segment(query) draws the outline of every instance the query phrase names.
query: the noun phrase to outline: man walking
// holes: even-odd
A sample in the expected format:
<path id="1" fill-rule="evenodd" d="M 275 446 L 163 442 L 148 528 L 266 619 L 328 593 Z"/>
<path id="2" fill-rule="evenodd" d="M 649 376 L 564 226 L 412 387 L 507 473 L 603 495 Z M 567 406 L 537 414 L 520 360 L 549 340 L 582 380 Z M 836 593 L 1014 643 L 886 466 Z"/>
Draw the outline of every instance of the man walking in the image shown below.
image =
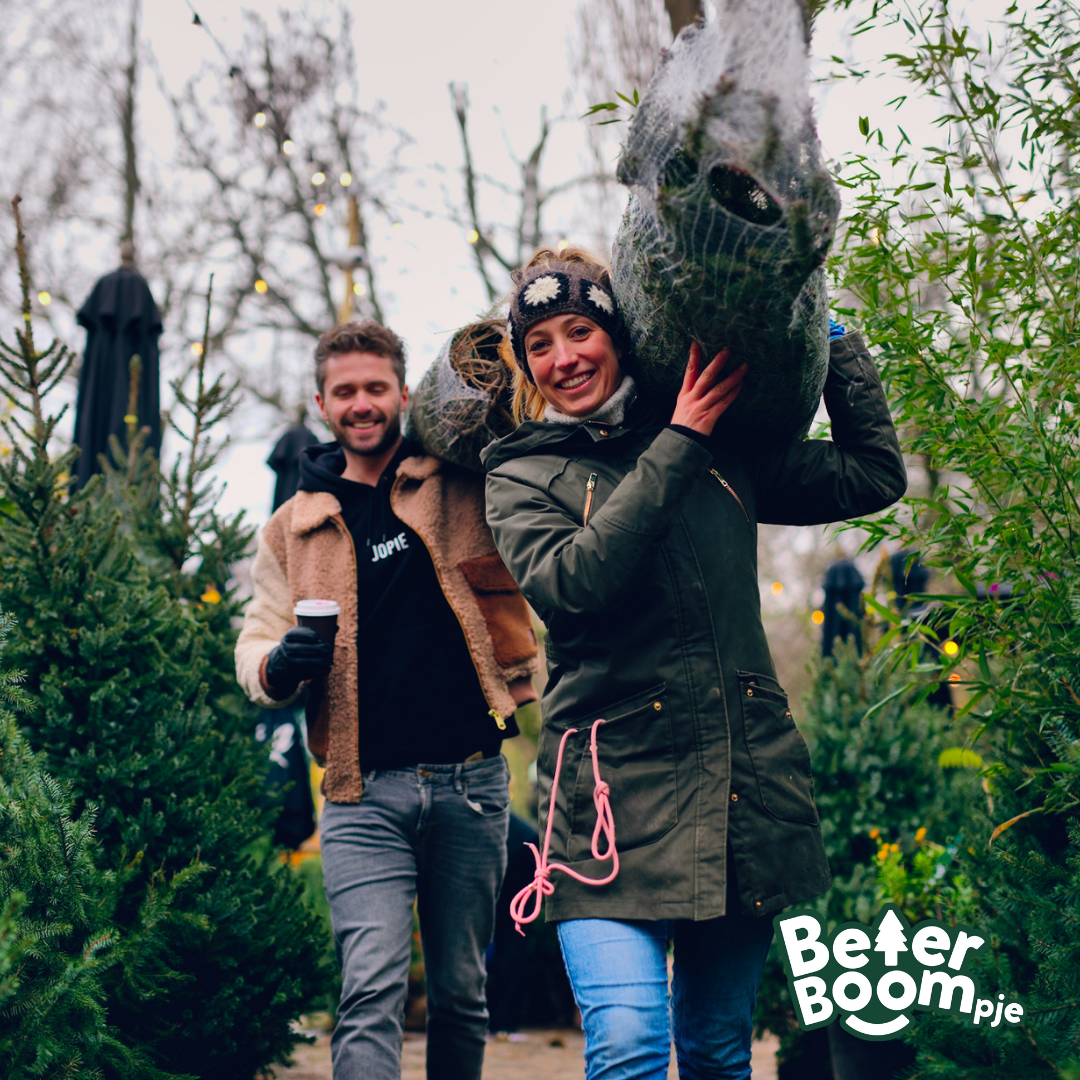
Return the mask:
<path id="1" fill-rule="evenodd" d="M 316 401 L 337 442 L 303 450 L 299 491 L 274 514 L 260 536 L 253 572 L 254 592 L 236 648 L 238 681 L 253 702 L 284 707 L 308 681 L 308 747 L 326 768 L 320 829 L 324 877 L 344 986 L 331 1048 L 335 1080 L 398 1079 L 414 900 L 418 905 L 427 982 L 429 1080 L 480 1080 L 486 1025 L 483 954 L 493 935 L 495 902 L 505 869 L 509 790 L 500 741 L 518 732 L 511 715 L 517 706 L 535 698 L 530 679 L 537 667 L 537 647 L 526 605 L 496 552 L 484 518 L 483 478 L 433 458 L 402 435 L 401 418 L 407 399 L 404 346 L 390 330 L 370 320 L 337 326 L 320 338 L 315 353 Z M 333 648 L 295 622 L 293 606 L 300 599 L 334 599 L 342 609 Z"/>

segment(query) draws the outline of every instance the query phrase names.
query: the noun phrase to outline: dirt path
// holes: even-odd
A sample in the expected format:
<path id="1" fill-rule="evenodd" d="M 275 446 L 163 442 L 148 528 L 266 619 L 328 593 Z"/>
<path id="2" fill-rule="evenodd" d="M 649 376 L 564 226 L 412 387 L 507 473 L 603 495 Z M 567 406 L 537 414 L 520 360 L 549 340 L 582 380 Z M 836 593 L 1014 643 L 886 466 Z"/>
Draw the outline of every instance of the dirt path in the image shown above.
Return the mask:
<path id="1" fill-rule="evenodd" d="M 515 1042 L 500 1038 L 488 1043 L 482 1080 L 584 1080 L 583 1056 L 584 1040 L 580 1030 L 529 1030 L 514 1037 Z M 329 1036 L 321 1033 L 315 1046 L 300 1047 L 296 1055 L 296 1064 L 291 1068 L 275 1070 L 276 1080 L 331 1080 Z M 406 1033 L 402 1058 L 402 1080 L 425 1080 L 425 1037 L 421 1034 Z M 753 1080 L 776 1080 L 775 1039 L 753 1044 Z M 669 1074 L 671 1080 L 678 1078 L 673 1058 Z"/>

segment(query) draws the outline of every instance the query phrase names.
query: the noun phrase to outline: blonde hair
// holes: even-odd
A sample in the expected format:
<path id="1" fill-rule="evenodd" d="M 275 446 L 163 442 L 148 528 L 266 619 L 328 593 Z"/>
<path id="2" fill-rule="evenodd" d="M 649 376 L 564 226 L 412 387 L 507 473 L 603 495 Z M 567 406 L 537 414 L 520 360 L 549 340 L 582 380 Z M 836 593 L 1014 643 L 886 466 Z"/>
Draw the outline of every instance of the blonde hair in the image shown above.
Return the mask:
<path id="1" fill-rule="evenodd" d="M 529 271 L 538 268 L 559 270 L 562 264 L 571 264 L 585 267 L 596 281 L 610 291 L 612 290 L 610 267 L 602 260 L 584 248 L 569 246 L 558 252 L 546 247 L 538 249 L 524 266 L 512 272 L 513 292 L 517 290 L 529 275 Z M 512 371 L 512 411 L 515 422 L 519 424 L 529 419 L 542 420 L 547 403 L 535 385 L 517 363 L 509 338 L 505 337 L 500 346 L 500 354 Z"/>

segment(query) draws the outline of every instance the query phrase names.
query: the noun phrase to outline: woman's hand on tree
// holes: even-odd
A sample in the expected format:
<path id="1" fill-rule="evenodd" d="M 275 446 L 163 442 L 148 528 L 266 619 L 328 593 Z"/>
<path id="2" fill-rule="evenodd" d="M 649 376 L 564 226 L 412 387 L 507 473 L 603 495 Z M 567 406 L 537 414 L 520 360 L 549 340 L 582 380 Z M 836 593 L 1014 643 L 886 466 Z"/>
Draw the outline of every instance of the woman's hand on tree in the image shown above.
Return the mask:
<path id="1" fill-rule="evenodd" d="M 717 421 L 738 396 L 748 366 L 743 364 L 721 381 L 717 381 L 721 370 L 730 356 L 730 350 L 722 349 L 705 368 L 701 371 L 701 347 L 695 341 L 691 346 L 689 358 L 671 423 L 689 428 L 702 435 L 711 435 Z"/>

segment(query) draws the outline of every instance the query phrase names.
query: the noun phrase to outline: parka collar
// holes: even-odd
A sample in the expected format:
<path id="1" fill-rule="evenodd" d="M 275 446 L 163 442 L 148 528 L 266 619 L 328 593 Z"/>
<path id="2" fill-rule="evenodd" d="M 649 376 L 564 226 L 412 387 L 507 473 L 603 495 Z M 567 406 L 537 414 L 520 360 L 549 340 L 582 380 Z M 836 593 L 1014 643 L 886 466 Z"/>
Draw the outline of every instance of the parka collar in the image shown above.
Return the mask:
<path id="1" fill-rule="evenodd" d="M 531 420 L 524 422 L 508 435 L 489 444 L 481 453 L 481 462 L 486 470 L 490 471 L 509 460 L 534 453 L 552 451 L 555 447 L 586 438 L 590 444 L 613 442 L 629 434 L 659 425 L 643 406 L 640 396 L 628 410 L 626 421 L 622 426 L 594 421 L 584 421 L 579 424 L 570 425 Z"/>

